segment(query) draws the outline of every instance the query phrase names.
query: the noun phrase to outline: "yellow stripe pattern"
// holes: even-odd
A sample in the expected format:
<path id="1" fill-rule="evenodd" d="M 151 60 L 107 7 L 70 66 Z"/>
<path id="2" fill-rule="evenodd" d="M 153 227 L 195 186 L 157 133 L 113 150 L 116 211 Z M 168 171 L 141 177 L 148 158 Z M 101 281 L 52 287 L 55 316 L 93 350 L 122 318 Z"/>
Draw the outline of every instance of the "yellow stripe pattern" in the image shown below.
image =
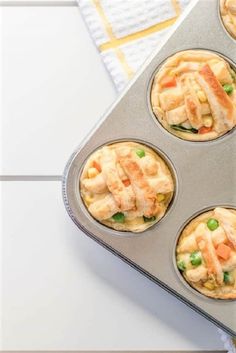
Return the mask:
<path id="1" fill-rule="evenodd" d="M 134 73 L 132 69 L 129 65 L 123 52 L 120 47 L 125 44 L 139 39 L 167 28 L 174 24 L 181 13 L 181 9 L 178 0 L 171 0 L 172 5 L 175 12 L 176 16 L 172 18 L 162 22 L 160 22 L 147 28 L 125 36 L 120 38 L 116 38 L 111 25 L 105 13 L 99 0 L 91 0 L 93 3 L 100 17 L 103 24 L 105 30 L 109 38 L 109 41 L 104 43 L 99 46 L 99 50 L 102 52 L 110 49 L 114 49 L 114 51 L 124 70 L 128 78 L 132 77 Z"/>
<path id="2" fill-rule="evenodd" d="M 115 38 L 114 40 L 104 43 L 103 44 L 99 46 L 100 51 L 104 51 L 109 49 L 113 49 L 117 47 L 127 43 L 131 41 L 140 39 L 153 33 L 160 31 L 169 27 L 174 24 L 178 17 L 174 17 L 174 18 L 158 23 L 143 30 L 138 31 L 130 34 L 121 38 Z"/>
<path id="3" fill-rule="evenodd" d="M 105 29 L 110 39 L 110 43 L 111 43 L 116 40 L 116 38 L 114 34 L 111 26 L 110 23 L 107 18 L 99 1 L 100 0 L 93 0 L 93 2 L 100 16 L 103 23 Z M 128 79 L 132 77 L 134 73 L 132 69 L 130 67 L 127 62 L 124 54 L 120 48 L 115 48 L 115 52 L 124 70 L 127 75 Z"/>

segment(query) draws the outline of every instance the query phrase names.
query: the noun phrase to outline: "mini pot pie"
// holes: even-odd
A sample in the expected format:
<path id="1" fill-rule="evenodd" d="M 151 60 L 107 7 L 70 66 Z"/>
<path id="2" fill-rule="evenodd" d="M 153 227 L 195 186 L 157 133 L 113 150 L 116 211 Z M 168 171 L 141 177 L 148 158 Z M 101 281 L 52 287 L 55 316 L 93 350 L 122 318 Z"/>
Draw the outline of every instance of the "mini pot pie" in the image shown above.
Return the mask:
<path id="1" fill-rule="evenodd" d="M 80 190 L 82 198 L 90 214 L 101 223 L 113 229 L 122 231 L 141 232 L 147 229 L 163 217 L 172 198 L 174 190 L 174 182 L 170 171 L 167 165 L 157 153 L 145 145 L 132 142 L 121 142 L 108 145 L 103 147 L 94 152 L 85 163 L 80 180 Z"/>
<path id="2" fill-rule="evenodd" d="M 221 57 L 211 52 L 199 50 L 189 50 L 178 53 L 167 59 L 155 76 L 152 86 L 151 93 L 151 103 L 153 111 L 160 122 L 168 131 L 177 136 L 186 140 L 199 141 L 212 140 L 224 134 L 232 129 L 236 124 L 236 74 L 227 62 Z"/>
<path id="3" fill-rule="evenodd" d="M 185 279 L 191 286 L 203 294 L 209 297 L 221 299 L 236 299 L 236 210 L 218 207 L 213 210 L 202 214 L 191 221 L 185 228 L 181 234 L 176 248 L 177 266 Z"/>
<path id="4" fill-rule="evenodd" d="M 222 20 L 224 25 L 226 29 L 232 36 L 232 37 L 236 39 L 236 0 L 220 0 L 220 11 Z"/>

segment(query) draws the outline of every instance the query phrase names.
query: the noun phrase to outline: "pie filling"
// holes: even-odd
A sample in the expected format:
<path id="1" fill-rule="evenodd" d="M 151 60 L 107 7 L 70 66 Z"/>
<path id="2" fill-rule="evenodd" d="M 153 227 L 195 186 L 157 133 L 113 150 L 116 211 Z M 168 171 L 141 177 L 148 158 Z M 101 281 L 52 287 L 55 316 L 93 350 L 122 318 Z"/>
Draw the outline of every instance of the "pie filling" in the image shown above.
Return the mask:
<path id="1" fill-rule="evenodd" d="M 236 211 L 232 209 L 228 209 L 220 207 L 217 207 L 213 210 L 202 214 L 191 221 L 184 229 L 179 238 L 176 250 L 176 255 L 177 267 L 187 282 L 193 287 L 203 294 L 210 297 L 221 299 L 236 299 Z"/>
<path id="2" fill-rule="evenodd" d="M 232 37 L 236 39 L 236 0 L 220 0 L 220 11 L 222 20 L 224 25 L 226 29 L 232 36 Z"/>
<path id="3" fill-rule="evenodd" d="M 83 169 L 80 180 L 80 192 L 85 205 L 92 216 L 101 223 L 113 229 L 124 231 L 141 232 L 148 228 L 158 221 L 163 217 L 172 198 L 174 190 L 174 184 L 172 176 L 168 166 L 159 155 L 150 148 L 142 144 L 131 142 L 121 142 L 102 147 L 92 154 L 87 161 Z"/>
<path id="4" fill-rule="evenodd" d="M 211 52 L 200 50 L 189 50 L 178 53 L 167 59 L 154 78 L 151 90 L 151 103 L 154 114 L 165 128 L 172 133 L 186 140 L 201 141 L 214 139 L 230 131 L 236 124 L 236 75 L 234 71 L 226 61 L 218 55 Z"/>

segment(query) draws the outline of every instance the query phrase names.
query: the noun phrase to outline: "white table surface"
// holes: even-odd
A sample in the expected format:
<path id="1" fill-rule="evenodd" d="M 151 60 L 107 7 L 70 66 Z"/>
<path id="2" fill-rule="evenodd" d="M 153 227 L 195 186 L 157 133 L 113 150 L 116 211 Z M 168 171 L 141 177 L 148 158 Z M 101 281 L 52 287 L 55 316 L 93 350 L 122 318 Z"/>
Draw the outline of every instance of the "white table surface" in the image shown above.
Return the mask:
<path id="1" fill-rule="evenodd" d="M 4 148 L 2 174 L 7 175 L 17 174 L 38 175 L 60 175 L 69 156 L 116 97 L 116 92 L 97 51 L 81 18 L 77 7 L 7 7 L 3 9 L 3 84 L 4 88 L 3 103 L 3 144 Z"/>
<path id="2" fill-rule="evenodd" d="M 223 350 L 216 327 L 106 251 L 81 233 L 69 219 L 63 206 L 59 181 L 17 181 L 22 175 L 39 176 L 61 175 L 65 162 L 73 150 L 116 96 L 113 85 L 88 34 L 87 30 L 76 7 L 15 7 L 3 8 L 3 85 L 2 146 L 3 150 L 1 175 L 12 176 L 15 181 L 2 181 L 2 230 L 1 234 L 3 263 L 2 276 L 2 349 L 9 350 L 143 350 Z"/>

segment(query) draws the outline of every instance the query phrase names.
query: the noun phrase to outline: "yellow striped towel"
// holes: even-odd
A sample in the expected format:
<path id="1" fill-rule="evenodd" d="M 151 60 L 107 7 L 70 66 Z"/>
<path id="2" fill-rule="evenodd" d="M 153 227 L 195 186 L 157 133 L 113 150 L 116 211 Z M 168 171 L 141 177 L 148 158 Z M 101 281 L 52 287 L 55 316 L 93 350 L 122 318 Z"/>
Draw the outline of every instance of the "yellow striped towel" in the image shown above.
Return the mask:
<path id="1" fill-rule="evenodd" d="M 92 0 L 78 0 L 81 12 L 93 39 L 100 52 L 104 62 L 118 90 L 121 90 L 137 70 L 168 32 L 170 28 L 191 0 Z"/>

